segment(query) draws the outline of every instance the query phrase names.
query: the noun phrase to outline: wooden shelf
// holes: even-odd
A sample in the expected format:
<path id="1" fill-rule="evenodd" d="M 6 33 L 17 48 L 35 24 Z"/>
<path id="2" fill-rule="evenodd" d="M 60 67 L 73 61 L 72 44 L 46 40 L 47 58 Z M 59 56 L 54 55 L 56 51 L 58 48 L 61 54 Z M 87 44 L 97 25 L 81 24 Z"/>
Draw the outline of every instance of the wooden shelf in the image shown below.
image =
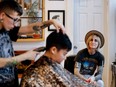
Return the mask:
<path id="1" fill-rule="evenodd" d="M 45 32 L 43 29 L 42 36 L 43 37 L 37 38 L 20 38 L 16 41 L 19 42 L 40 42 L 45 40 L 45 34 L 44 36 Z"/>
<path id="2" fill-rule="evenodd" d="M 17 42 L 33 42 L 40 41 L 38 42 L 43 41 L 44 41 L 44 38 L 40 39 L 18 39 Z"/>

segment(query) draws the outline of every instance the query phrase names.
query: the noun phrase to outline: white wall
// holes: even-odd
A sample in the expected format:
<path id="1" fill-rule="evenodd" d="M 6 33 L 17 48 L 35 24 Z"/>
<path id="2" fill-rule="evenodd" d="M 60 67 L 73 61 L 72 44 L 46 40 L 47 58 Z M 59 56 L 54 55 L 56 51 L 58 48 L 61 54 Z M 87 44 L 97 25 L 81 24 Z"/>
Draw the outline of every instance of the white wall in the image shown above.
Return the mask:
<path id="1" fill-rule="evenodd" d="M 115 46 L 116 40 L 116 0 L 109 0 L 109 18 L 108 16 L 109 20 L 109 40 L 110 44 L 109 42 L 110 46 L 110 52 L 109 50 L 110 53 L 110 57 L 112 57 L 108 60 L 111 62 L 115 60 L 115 56 L 116 50 Z M 112 44 L 112 45 L 111 46 L 111 44 Z"/>

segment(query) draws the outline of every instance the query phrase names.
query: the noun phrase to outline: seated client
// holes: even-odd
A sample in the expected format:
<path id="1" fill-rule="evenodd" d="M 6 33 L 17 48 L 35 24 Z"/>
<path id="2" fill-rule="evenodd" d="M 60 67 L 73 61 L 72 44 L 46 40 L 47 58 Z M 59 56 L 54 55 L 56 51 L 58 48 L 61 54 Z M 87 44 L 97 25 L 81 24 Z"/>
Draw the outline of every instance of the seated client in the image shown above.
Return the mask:
<path id="1" fill-rule="evenodd" d="M 52 32 L 47 38 L 46 43 L 46 47 L 45 51 L 46 50 L 44 54 L 31 66 L 26 70 L 21 81 L 21 82 L 20 86 L 23 87 L 56 87 L 54 86 L 61 87 L 81 87 L 84 85 L 80 83 L 79 84 L 79 79 L 68 71 L 61 66 L 60 63 L 66 58 L 65 56 L 68 52 L 69 51 L 71 50 L 72 46 L 71 42 L 69 38 L 66 34 L 64 34 L 61 32 L 58 33 L 56 31 Z"/>

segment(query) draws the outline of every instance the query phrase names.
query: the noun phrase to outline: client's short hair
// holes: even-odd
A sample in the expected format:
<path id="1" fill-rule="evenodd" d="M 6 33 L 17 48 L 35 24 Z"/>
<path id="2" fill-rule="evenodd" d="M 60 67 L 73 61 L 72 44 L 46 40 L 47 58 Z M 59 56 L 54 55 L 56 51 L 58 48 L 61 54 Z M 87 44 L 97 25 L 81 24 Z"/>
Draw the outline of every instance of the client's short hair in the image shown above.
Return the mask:
<path id="1" fill-rule="evenodd" d="M 70 51 L 72 47 L 72 44 L 68 36 L 66 35 L 68 34 L 63 34 L 61 30 L 58 34 L 57 31 L 55 31 L 53 32 L 47 37 L 46 44 L 46 50 L 49 50 L 51 47 L 55 46 L 58 50 L 63 49 L 67 49 L 67 51 Z"/>

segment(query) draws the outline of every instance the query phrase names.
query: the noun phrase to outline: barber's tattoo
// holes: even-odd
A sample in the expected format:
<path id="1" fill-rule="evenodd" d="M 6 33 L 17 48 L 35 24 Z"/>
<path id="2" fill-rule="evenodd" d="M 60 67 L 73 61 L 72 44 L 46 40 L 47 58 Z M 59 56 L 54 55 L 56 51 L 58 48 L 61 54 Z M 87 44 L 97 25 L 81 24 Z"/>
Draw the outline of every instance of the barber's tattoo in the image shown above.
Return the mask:
<path id="1" fill-rule="evenodd" d="M 7 62 L 7 65 L 6 63 L 5 67 L 10 66 L 15 66 L 15 64 L 11 62 Z"/>
<path id="2" fill-rule="evenodd" d="M 45 21 L 41 23 L 44 25 L 40 26 L 42 29 L 47 27 L 51 25 Z"/>
<path id="3" fill-rule="evenodd" d="M 41 29 L 40 26 L 33 26 L 33 30 L 35 31 L 39 31 Z"/>
<path id="4" fill-rule="evenodd" d="M 36 31 L 38 31 L 47 27 L 51 25 L 45 21 L 41 23 L 43 24 L 40 26 L 33 26 L 33 30 Z"/>
<path id="5" fill-rule="evenodd" d="M 6 66 L 5 64 L 6 68 L 8 66 L 14 66 L 18 64 L 19 63 L 15 60 L 17 59 L 12 59 L 12 61 L 7 62 Z"/>

